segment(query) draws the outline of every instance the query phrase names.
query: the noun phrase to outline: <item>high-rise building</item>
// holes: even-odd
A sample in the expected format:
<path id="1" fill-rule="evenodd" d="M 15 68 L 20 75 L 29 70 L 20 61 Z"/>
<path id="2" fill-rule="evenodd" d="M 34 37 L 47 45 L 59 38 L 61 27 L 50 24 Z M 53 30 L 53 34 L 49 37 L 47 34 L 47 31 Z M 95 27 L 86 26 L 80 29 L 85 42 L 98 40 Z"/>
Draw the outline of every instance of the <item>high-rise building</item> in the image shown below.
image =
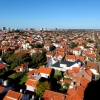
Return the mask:
<path id="1" fill-rule="evenodd" d="M 7 26 L 7 31 L 11 31 L 12 30 L 8 27 Z"/>
<path id="2" fill-rule="evenodd" d="M 2 27 L 2 30 L 6 30 L 6 27 Z"/>

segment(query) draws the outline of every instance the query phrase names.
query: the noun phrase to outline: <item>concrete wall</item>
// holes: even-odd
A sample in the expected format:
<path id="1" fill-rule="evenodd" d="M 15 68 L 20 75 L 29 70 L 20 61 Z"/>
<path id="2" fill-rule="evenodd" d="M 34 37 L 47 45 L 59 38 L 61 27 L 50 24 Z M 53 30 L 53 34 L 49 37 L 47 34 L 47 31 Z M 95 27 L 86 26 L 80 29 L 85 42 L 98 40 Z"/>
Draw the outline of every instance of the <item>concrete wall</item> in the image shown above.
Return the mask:
<path id="1" fill-rule="evenodd" d="M 28 90 L 34 92 L 35 88 L 31 86 L 27 85 L 26 86 L 26 90 Z"/>

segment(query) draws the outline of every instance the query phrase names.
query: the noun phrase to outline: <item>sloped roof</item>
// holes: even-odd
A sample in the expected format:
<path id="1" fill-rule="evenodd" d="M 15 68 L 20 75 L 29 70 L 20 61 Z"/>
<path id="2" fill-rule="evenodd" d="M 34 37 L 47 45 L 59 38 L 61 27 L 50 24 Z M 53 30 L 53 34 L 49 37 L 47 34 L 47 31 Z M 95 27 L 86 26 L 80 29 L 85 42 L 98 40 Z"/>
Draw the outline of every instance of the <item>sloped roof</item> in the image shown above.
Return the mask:
<path id="1" fill-rule="evenodd" d="M 50 99 L 57 100 L 64 100 L 63 96 L 64 97 L 66 97 L 66 95 L 61 93 L 56 92 L 48 90 L 46 90 L 43 96 L 43 98 L 46 100 L 52 100 Z M 47 99 L 44 98 L 49 98 Z"/>
<path id="2" fill-rule="evenodd" d="M 36 87 L 37 83 L 38 82 L 32 79 L 27 79 L 26 84 L 27 85 L 34 87 Z"/>
<path id="3" fill-rule="evenodd" d="M 0 93 L 6 88 L 2 86 L 1 86 L 0 87 Z"/>
<path id="4" fill-rule="evenodd" d="M 0 62 L 0 69 L 6 68 L 5 64 L 4 64 Z"/>
<path id="5" fill-rule="evenodd" d="M 21 99 L 23 95 L 22 93 L 17 92 L 10 90 L 9 90 L 3 100 L 13 100 L 8 98 L 10 97 L 17 100 L 21 100 Z"/>

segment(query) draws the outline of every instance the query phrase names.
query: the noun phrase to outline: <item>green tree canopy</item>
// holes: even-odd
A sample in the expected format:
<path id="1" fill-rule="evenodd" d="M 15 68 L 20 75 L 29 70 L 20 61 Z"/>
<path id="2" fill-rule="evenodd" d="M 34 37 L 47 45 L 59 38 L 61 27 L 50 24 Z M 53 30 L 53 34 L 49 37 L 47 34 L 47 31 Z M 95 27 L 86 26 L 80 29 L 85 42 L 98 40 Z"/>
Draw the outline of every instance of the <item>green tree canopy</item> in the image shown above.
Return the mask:
<path id="1" fill-rule="evenodd" d="M 36 95 L 41 98 L 43 95 L 45 91 L 46 90 L 50 90 L 51 88 L 51 86 L 49 82 L 47 81 L 43 82 L 38 82 L 36 89 Z"/>

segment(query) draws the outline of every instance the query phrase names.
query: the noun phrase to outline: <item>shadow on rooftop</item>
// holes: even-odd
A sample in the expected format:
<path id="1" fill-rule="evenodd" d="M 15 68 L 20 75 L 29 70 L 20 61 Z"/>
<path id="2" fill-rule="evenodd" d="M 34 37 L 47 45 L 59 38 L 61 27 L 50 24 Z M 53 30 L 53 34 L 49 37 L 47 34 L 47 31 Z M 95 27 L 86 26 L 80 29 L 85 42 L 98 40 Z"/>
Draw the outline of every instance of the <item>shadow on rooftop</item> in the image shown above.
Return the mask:
<path id="1" fill-rule="evenodd" d="M 88 85 L 84 92 L 84 99 L 82 100 L 100 100 L 100 79 L 96 81 L 91 81 Z"/>

